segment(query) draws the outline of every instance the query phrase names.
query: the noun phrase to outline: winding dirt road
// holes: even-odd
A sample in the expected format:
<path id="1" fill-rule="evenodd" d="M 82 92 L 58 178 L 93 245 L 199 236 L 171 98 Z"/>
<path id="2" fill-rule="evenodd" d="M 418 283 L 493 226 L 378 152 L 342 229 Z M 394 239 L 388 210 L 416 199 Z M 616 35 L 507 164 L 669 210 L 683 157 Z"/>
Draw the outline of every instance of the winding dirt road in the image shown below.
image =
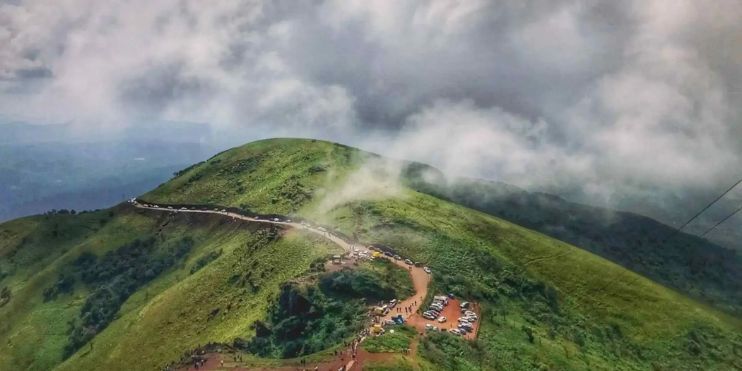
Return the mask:
<path id="1" fill-rule="evenodd" d="M 183 208 L 176 208 L 172 206 L 155 204 L 151 203 L 143 204 L 133 199 L 130 203 L 136 208 L 170 212 L 175 213 L 188 213 L 211 214 L 216 214 L 247 221 L 287 226 L 312 232 L 328 239 L 342 248 L 347 252 L 367 250 L 366 248 L 354 245 L 347 242 L 341 238 L 325 230 L 319 229 L 322 227 L 316 227 L 295 222 L 278 221 L 267 219 L 251 217 L 232 212 L 226 211 L 226 209 L 214 210 L 193 209 Z"/>
<path id="2" fill-rule="evenodd" d="M 229 211 L 223 208 L 207 209 L 198 209 L 150 203 L 142 203 L 133 198 L 130 202 L 135 208 L 176 213 L 215 214 L 246 221 L 279 225 L 304 230 L 322 236 L 344 249 L 347 253 L 356 252 L 370 253 L 368 248 L 360 244 L 350 243 L 321 227 L 290 221 L 275 220 L 267 218 L 252 217 Z M 427 295 L 431 276 L 421 268 L 405 264 L 402 260 L 388 259 L 408 271 L 412 280 L 415 292 L 412 296 L 403 300 L 388 314 L 383 318 L 387 320 L 401 314 L 406 320 L 415 315 Z M 311 370 L 317 367 L 322 370 L 330 369 L 335 370 L 345 365 L 345 370 L 360 369 L 365 361 L 389 359 L 392 355 L 385 353 L 369 353 L 360 349 L 354 361 L 349 354 L 317 365 L 289 365 L 278 368 L 250 368 L 256 370 L 281 370 L 306 369 Z M 246 368 L 241 368 L 233 360 L 225 359 L 223 354 L 213 354 L 199 370 L 217 370 L 226 367 L 230 369 L 247 370 Z M 407 312 L 403 308 L 408 308 Z"/>

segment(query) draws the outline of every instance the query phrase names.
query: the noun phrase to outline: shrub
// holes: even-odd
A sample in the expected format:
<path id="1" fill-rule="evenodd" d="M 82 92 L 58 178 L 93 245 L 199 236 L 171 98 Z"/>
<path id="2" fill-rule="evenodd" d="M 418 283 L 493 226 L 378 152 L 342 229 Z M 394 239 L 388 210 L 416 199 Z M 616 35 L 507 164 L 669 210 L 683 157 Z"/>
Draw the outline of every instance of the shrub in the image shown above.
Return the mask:
<path id="1" fill-rule="evenodd" d="M 120 307 L 137 289 L 150 281 L 182 259 L 191 249 L 194 243 L 190 237 L 185 237 L 173 245 L 158 250 L 154 239 L 136 240 L 107 253 L 99 258 L 88 252 L 81 254 L 72 264 L 73 270 L 83 283 L 89 286 L 92 292 L 87 298 L 81 309 L 79 320 L 70 324 L 69 341 L 64 350 L 65 359 L 71 355 L 106 327 L 115 317 Z M 63 280 L 58 280 L 56 287 Z"/>

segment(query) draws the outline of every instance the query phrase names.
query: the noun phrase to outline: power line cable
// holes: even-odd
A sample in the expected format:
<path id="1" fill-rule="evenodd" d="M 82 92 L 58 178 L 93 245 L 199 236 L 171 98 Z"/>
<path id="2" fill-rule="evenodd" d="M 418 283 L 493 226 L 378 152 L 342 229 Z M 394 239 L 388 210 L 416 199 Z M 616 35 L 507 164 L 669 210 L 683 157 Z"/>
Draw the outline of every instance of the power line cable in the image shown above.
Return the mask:
<path id="1" fill-rule="evenodd" d="M 741 211 L 742 211 L 742 206 L 738 208 L 733 212 L 728 215 L 713 226 L 704 232 L 701 236 L 702 237 L 706 236 L 709 233 L 717 227 Z"/>
<path id="2" fill-rule="evenodd" d="M 687 221 L 680 227 L 676 230 L 679 232 L 681 231 L 688 225 L 717 202 L 741 183 L 742 183 L 742 179 L 738 181 L 723 193 L 711 202 L 698 212 L 691 218 Z"/>

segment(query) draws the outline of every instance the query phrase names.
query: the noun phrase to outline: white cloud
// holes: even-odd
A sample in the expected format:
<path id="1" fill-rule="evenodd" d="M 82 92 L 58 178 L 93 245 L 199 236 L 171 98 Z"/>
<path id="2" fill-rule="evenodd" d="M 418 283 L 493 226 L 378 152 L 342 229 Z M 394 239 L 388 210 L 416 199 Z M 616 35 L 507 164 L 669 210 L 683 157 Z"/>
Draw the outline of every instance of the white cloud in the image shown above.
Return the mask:
<path id="1" fill-rule="evenodd" d="M 550 2 L 443 0 L 429 1 L 203 1 L 149 0 L 103 2 L 88 0 L 24 0 L 0 5 L 0 114 L 7 118 L 43 122 L 71 122 L 86 128 L 105 128 L 164 120 L 208 122 L 228 134 L 241 127 L 253 137 L 286 135 L 322 137 L 374 148 L 384 153 L 430 162 L 460 174 L 485 176 L 615 204 L 663 200 L 662 196 L 698 199 L 737 175 L 730 170 L 742 157 L 741 69 L 742 7 L 737 0 L 717 0 L 712 2 L 651 0 L 623 2 L 570 0 Z"/>

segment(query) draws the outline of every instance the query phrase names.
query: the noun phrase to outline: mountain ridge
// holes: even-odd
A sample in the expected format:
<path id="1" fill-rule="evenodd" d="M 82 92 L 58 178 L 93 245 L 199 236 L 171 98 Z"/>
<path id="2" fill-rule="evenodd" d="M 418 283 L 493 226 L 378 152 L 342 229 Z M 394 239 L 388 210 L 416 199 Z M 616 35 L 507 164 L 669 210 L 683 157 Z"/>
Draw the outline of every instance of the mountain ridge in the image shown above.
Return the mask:
<path id="1" fill-rule="evenodd" d="M 479 339 L 472 343 L 448 336 L 422 337 L 419 354 L 412 360 L 422 369 L 439 369 L 443 363 L 457 369 L 531 369 L 535 367 L 580 369 L 711 368 L 735 367 L 741 361 L 735 351 L 742 342 L 740 321 L 688 298 L 584 250 L 498 218 L 386 181 L 400 174 L 404 167 L 367 165 L 385 159 L 345 146 L 317 140 L 282 139 L 261 141 L 231 149 L 178 173 L 173 179 L 141 197 L 145 200 L 165 204 L 208 204 L 303 218 L 327 225 L 364 244 L 379 243 L 394 247 L 399 253 L 429 265 L 434 270 L 431 292 L 450 292 L 464 298 L 480 301 L 484 309 Z M 281 284 L 309 273 L 312 261 L 333 252 L 333 247 L 297 231 L 281 231 L 214 216 L 173 215 L 124 206 L 80 215 L 51 215 L 31 217 L 0 224 L 0 286 L 10 287 L 11 300 L 0 308 L 3 327 L 0 333 L 0 367 L 79 369 L 103 367 L 122 370 L 133 364 L 147 368 L 160 368 L 199 344 L 253 338 L 255 321 L 265 318 Z M 71 264 L 85 251 L 94 254 L 99 265 L 110 252 L 126 253 L 132 240 L 148 236 L 156 238 L 150 254 L 166 258 L 181 237 L 193 238 L 193 245 L 124 299 L 116 317 L 68 359 L 60 359 L 67 335 L 64 323 L 78 321 L 91 292 L 80 278 L 58 298 L 44 302 L 43 289 L 59 285 L 61 274 L 78 275 Z M 53 341 L 39 341 L 37 334 L 52 312 L 60 322 Z M 278 365 L 280 361 L 245 355 L 248 364 Z M 469 358 L 454 356 L 463 349 Z"/>

